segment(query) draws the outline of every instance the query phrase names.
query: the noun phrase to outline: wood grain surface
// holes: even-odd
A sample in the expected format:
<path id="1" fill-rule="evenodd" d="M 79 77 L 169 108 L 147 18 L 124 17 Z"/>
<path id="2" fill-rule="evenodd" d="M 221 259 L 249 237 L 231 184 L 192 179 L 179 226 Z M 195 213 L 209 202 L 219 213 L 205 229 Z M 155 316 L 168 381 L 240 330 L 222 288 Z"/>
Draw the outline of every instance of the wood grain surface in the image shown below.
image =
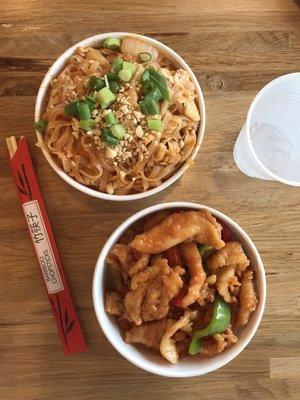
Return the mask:
<path id="1" fill-rule="evenodd" d="M 232 153 L 236 138 L 244 122 L 247 110 L 254 96 L 263 85 L 282 74 L 300 70 L 300 3 L 292 0 L 194 0 L 188 1 L 112 0 L 92 1 L 0 0 L 0 131 L 1 135 L 0 196 L 0 400 L 66 400 L 195 399 L 232 399 L 245 400 L 299 399 L 300 349 L 300 190 L 275 182 L 252 179 L 242 174 L 234 164 Z M 218 371 L 199 378 L 171 380 L 149 374 L 130 364 L 113 349 L 100 330 L 93 310 L 91 291 L 93 269 L 102 246 L 112 231 L 127 217 L 146 206 L 172 200 L 190 200 L 220 209 L 241 224 L 254 240 L 265 263 L 268 287 L 268 297 L 264 317 L 256 336 L 239 357 Z M 207 126 L 202 148 L 195 164 L 180 181 L 162 193 L 145 200 L 123 204 L 106 202 L 89 197 L 68 186 L 54 172 L 36 147 L 33 120 L 35 97 L 44 74 L 61 52 L 79 40 L 91 35 L 107 31 L 130 31 L 150 35 L 168 45 L 184 57 L 196 74 L 203 89 L 207 108 Z M 35 258 L 9 171 L 4 137 L 23 133 L 28 139 L 35 167 L 62 258 L 65 271 L 89 347 L 88 353 L 64 357 L 49 308 Z"/>

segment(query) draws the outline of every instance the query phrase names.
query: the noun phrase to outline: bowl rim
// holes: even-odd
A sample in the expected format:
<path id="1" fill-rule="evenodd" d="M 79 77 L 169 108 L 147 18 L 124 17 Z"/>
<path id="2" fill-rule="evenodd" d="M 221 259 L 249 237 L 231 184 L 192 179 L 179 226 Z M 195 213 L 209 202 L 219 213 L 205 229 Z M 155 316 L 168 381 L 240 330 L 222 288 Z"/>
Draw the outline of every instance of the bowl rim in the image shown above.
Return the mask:
<path id="1" fill-rule="evenodd" d="M 167 377 L 179 378 L 200 376 L 216 370 L 222 367 L 234 359 L 238 354 L 242 352 L 252 339 L 258 328 L 262 318 L 266 301 L 266 293 L 267 289 L 265 272 L 263 263 L 259 253 L 254 243 L 244 229 L 228 216 L 217 210 L 206 205 L 190 202 L 169 202 L 153 205 L 137 212 L 129 217 L 120 224 L 109 237 L 102 248 L 97 260 L 93 276 L 92 293 L 94 310 L 101 329 L 107 339 L 111 344 L 123 357 L 136 366 L 148 372 Z M 111 326 L 103 323 L 104 317 L 107 315 L 104 308 L 103 294 L 101 288 L 105 273 L 105 259 L 111 247 L 118 239 L 133 223 L 142 218 L 155 212 L 173 208 L 194 209 L 207 209 L 215 216 L 231 226 L 242 237 L 244 242 L 251 248 L 251 254 L 255 259 L 257 263 L 256 267 L 261 283 L 261 287 L 260 300 L 254 314 L 255 318 L 251 328 L 242 342 L 239 342 L 232 347 L 231 353 L 224 354 L 224 359 L 220 360 L 215 360 L 214 365 L 201 367 L 201 364 L 194 372 L 173 370 L 171 369 L 171 365 L 167 367 L 158 365 L 154 367 L 138 360 L 135 356 L 127 352 L 123 346 L 111 339 L 110 334 L 110 330 Z"/>
<path id="2" fill-rule="evenodd" d="M 50 83 L 61 71 L 68 60 L 78 47 L 83 46 L 96 46 L 107 37 L 112 36 L 120 37 L 129 36 L 139 38 L 153 45 L 180 64 L 181 67 L 188 71 L 195 86 L 198 97 L 198 105 L 200 112 L 201 118 L 197 132 L 197 141 L 192 153 L 188 160 L 170 177 L 160 185 L 144 192 L 125 195 L 117 195 L 101 192 L 84 185 L 78 182 L 66 173 L 55 160 L 52 154 L 42 147 L 42 151 L 49 164 L 60 177 L 66 182 L 78 190 L 91 196 L 105 200 L 120 201 L 126 201 L 137 200 L 151 196 L 163 190 L 172 184 L 181 177 L 188 168 L 190 164 L 195 158 L 199 151 L 203 140 L 206 122 L 206 112 L 203 94 L 201 87 L 195 75 L 192 70 L 182 57 L 169 47 L 161 42 L 148 36 L 126 32 L 106 32 L 88 37 L 76 43 L 61 54 L 53 63 L 44 77 L 37 94 L 35 105 L 34 119 L 36 123 L 40 119 L 44 108 Z M 38 142 L 43 142 L 43 135 L 36 130 Z"/>

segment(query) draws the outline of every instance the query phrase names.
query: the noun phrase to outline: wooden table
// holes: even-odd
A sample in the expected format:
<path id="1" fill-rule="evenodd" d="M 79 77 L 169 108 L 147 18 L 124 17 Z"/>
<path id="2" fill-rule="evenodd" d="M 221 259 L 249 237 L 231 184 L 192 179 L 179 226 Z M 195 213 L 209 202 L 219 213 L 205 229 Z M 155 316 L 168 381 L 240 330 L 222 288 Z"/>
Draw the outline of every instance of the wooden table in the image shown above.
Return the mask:
<path id="1" fill-rule="evenodd" d="M 299 399 L 300 353 L 299 283 L 300 279 L 300 190 L 274 182 L 251 179 L 240 172 L 235 165 L 232 155 L 233 146 L 254 95 L 265 84 L 279 75 L 300 70 L 300 2 L 291 0 L 242 0 L 188 1 L 110 0 L 92 1 L 0 0 L 0 119 L 1 123 L 0 230 L 1 283 L 0 298 L 0 400 L 28 400 L 165 399 L 263 399 Z M 264 260 L 268 284 L 268 298 L 263 321 L 253 341 L 239 357 L 220 370 L 199 378 L 174 380 L 151 375 L 130 364 L 113 349 L 100 330 L 93 309 L 91 291 L 93 269 L 101 247 L 113 230 L 127 217 L 146 206 L 171 200 L 187 200 L 209 205 L 223 211 L 241 224 L 254 240 Z M 34 144 L 33 116 L 35 97 L 43 76 L 49 67 L 62 51 L 82 38 L 105 31 L 131 31 L 150 35 L 170 46 L 185 58 L 198 77 L 204 92 L 207 109 L 207 127 L 201 152 L 194 167 L 178 182 L 162 193 L 142 201 L 123 204 L 106 202 L 89 197 L 68 186 L 54 172 Z M 28 138 L 35 166 L 70 286 L 89 347 L 88 353 L 64 358 L 45 294 L 37 265 L 8 168 L 4 137 L 12 134 L 23 134 Z"/>

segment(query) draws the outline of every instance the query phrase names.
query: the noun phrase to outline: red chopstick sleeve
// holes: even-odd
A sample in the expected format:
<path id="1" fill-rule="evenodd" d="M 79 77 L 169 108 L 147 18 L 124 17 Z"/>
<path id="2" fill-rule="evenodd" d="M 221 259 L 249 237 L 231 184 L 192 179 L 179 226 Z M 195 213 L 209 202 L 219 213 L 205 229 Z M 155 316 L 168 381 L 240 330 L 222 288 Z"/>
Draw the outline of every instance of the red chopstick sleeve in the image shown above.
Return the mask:
<path id="1" fill-rule="evenodd" d="M 23 210 L 25 218 L 38 260 L 42 277 L 44 282 L 51 308 L 57 327 L 65 355 L 77 352 L 86 352 L 87 348 L 76 312 L 74 308 L 63 269 L 60 257 L 42 196 L 33 167 L 30 154 L 25 137 L 22 137 L 18 142 L 18 147 L 16 152 L 10 161 L 11 168 L 14 181 Z"/>

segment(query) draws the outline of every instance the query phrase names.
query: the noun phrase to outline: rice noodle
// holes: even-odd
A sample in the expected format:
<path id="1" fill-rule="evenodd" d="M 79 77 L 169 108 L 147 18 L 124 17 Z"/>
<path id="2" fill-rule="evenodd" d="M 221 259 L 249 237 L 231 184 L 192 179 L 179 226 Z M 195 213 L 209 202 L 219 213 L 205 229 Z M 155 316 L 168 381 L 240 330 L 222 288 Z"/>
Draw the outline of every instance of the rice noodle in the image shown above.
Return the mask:
<path id="1" fill-rule="evenodd" d="M 97 49 L 90 47 L 78 48 L 58 77 L 51 82 L 51 88 L 48 102 L 43 117 L 48 123 L 44 137 L 44 143 L 39 143 L 39 146 L 57 156 L 65 172 L 81 183 L 100 191 L 125 195 L 131 193 L 142 192 L 159 185 L 175 173 L 190 156 L 196 143 L 196 133 L 199 122 L 185 116 L 184 111 L 185 102 L 196 98 L 195 87 L 186 71 L 182 70 L 176 70 L 171 63 L 160 55 L 157 60 L 137 65 L 136 73 L 130 84 L 126 84 L 123 92 L 118 94 L 117 101 L 110 107 L 117 113 L 122 114 L 120 123 L 124 126 L 131 137 L 128 141 L 124 140 L 114 149 L 109 149 L 106 143 L 101 141 L 100 132 L 104 122 L 97 122 L 93 132 L 86 132 L 80 129 L 78 119 L 65 116 L 64 109 L 65 105 L 82 97 L 88 95 L 87 83 L 92 75 L 101 77 L 111 70 L 111 65 L 116 56 L 125 59 L 137 62 L 136 57 L 129 54 L 117 53 L 107 49 Z M 138 103 L 141 95 L 140 77 L 144 70 L 150 66 L 158 70 L 166 77 L 171 101 L 163 101 L 160 106 L 160 115 L 154 117 L 162 120 L 164 124 L 164 131 L 157 133 L 148 129 L 145 115 L 135 119 L 134 112 L 142 114 Z M 120 113 L 121 110 L 126 111 L 122 102 L 126 95 L 132 118 L 127 118 L 126 114 Z M 141 126 L 144 137 L 137 136 L 136 129 Z"/>

